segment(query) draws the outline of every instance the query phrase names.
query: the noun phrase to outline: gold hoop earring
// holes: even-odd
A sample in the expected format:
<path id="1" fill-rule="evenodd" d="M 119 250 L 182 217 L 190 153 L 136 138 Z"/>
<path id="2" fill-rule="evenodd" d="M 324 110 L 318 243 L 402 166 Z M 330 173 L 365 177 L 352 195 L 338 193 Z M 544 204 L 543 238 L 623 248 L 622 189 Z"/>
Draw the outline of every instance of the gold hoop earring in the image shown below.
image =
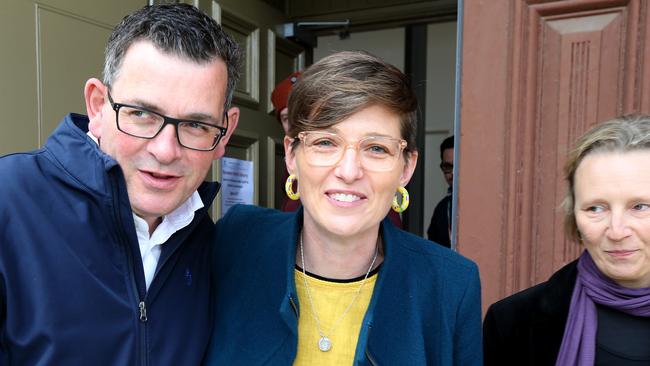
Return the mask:
<path id="1" fill-rule="evenodd" d="M 296 176 L 292 173 L 287 179 L 285 185 L 285 190 L 288 197 L 289 198 L 294 201 L 299 199 L 300 197 L 300 193 L 298 192 L 294 192 L 293 189 L 293 184 L 295 180 L 296 182 Z"/>
<path id="2" fill-rule="evenodd" d="M 399 213 L 403 212 L 408 208 L 409 204 L 409 194 L 407 190 L 403 187 L 401 186 L 397 188 L 397 192 L 402 195 L 401 203 L 398 203 L 397 196 L 394 196 L 391 207 L 395 212 Z"/>

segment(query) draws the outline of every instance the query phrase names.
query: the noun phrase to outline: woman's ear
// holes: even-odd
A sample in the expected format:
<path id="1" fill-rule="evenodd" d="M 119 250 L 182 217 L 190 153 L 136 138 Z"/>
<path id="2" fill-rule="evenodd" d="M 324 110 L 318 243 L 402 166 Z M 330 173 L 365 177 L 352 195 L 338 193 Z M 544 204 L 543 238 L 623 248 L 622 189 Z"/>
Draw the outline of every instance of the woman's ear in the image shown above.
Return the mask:
<path id="1" fill-rule="evenodd" d="M 285 135 L 283 142 L 284 142 L 285 160 L 286 167 L 289 174 L 296 174 L 296 162 L 295 151 L 292 146 L 294 139 Z"/>
<path id="2" fill-rule="evenodd" d="M 400 185 L 403 187 L 407 185 L 411 178 L 417 165 L 418 151 L 410 151 L 407 156 L 406 163 L 403 168 L 401 177 L 400 178 Z"/>

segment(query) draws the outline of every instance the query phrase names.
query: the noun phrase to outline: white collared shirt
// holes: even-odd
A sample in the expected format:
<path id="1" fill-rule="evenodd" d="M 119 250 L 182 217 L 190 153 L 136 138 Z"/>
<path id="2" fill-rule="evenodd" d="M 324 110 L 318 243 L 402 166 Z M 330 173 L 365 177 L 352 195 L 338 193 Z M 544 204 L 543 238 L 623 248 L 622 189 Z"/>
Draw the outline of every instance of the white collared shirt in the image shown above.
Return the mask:
<path id="1" fill-rule="evenodd" d="M 133 216 L 141 254 L 147 291 L 148 290 L 154 276 L 161 253 L 161 246 L 176 232 L 189 225 L 192 221 L 196 211 L 204 206 L 199 194 L 196 190 L 191 197 L 179 207 L 170 213 L 164 216 L 161 223 L 157 226 L 153 233 L 149 236 L 149 227 L 146 221 L 142 218 L 133 213 Z"/>
<path id="2" fill-rule="evenodd" d="M 132 212 L 135 225 L 144 272 L 146 285 L 146 289 L 148 290 L 153 279 L 161 253 L 161 246 L 176 232 L 182 229 L 191 223 L 197 210 L 205 206 L 204 205 L 197 191 L 195 191 L 183 204 L 167 215 L 163 216 L 162 221 L 156 228 L 153 233 L 149 236 L 149 227 L 146 221 Z M 98 145 L 98 139 L 90 131 L 86 134 Z"/>

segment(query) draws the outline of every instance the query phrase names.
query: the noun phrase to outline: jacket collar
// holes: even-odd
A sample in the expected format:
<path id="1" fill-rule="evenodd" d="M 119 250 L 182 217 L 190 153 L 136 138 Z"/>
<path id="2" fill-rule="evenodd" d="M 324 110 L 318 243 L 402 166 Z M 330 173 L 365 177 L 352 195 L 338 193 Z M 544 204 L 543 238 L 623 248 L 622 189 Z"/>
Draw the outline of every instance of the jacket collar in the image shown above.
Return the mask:
<path id="1" fill-rule="evenodd" d="M 409 245 L 408 240 L 400 237 L 401 233 L 387 218 L 381 223 L 381 231 L 384 254 L 384 260 L 375 285 L 370 303 L 363 323 L 361 332 L 366 332 L 359 337 L 360 343 L 357 348 L 357 360 L 368 358 L 372 359 L 375 364 L 390 364 L 395 354 L 408 354 L 409 350 L 401 350 L 400 346 L 406 344 L 411 337 L 411 329 L 390 323 L 406 321 L 403 317 L 396 316 L 396 311 L 405 311 L 406 303 L 410 300 L 399 296 L 388 289 L 398 289 L 409 285 L 406 275 L 407 269 L 403 266 L 409 264 L 408 259 L 404 257 L 404 253 L 413 250 L 418 251 L 418 247 L 398 248 L 398 246 Z"/>
<path id="2" fill-rule="evenodd" d="M 300 314 L 300 305 L 298 301 L 298 297 L 295 282 L 294 270 L 295 266 L 296 250 L 299 241 L 299 237 L 303 224 L 303 208 L 301 205 L 290 221 L 291 230 L 285 239 L 287 244 L 287 248 L 282 265 L 286 268 L 285 279 L 287 286 L 283 301 L 281 303 L 280 313 L 283 319 L 293 336 L 297 338 L 297 333 L 298 325 L 297 321 Z"/>
<path id="3" fill-rule="evenodd" d="M 101 151 L 95 142 L 86 134 L 88 130 L 88 118 L 83 115 L 71 113 L 65 116 L 59 125 L 45 143 L 46 149 L 52 153 L 54 157 L 65 171 L 87 188 L 99 195 L 106 196 L 110 193 L 106 172 L 117 166 L 117 162 L 109 156 Z"/>

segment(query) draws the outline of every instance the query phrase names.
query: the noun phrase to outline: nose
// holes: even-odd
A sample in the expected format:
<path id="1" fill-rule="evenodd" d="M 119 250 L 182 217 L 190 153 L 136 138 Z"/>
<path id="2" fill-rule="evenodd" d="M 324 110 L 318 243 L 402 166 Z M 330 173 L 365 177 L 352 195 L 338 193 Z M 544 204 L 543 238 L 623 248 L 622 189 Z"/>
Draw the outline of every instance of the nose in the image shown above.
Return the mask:
<path id="1" fill-rule="evenodd" d="M 152 139 L 148 141 L 147 147 L 147 151 L 153 155 L 156 159 L 156 160 L 162 164 L 169 164 L 181 157 L 181 149 L 184 149 L 180 145 L 176 136 L 175 126 L 171 125 L 167 125 Z"/>
<path id="2" fill-rule="evenodd" d="M 606 234 L 609 239 L 613 241 L 620 241 L 627 237 L 631 234 L 631 230 L 628 224 L 628 217 L 624 213 L 620 212 L 615 212 L 613 211 L 611 215 L 610 224 L 607 230 Z"/>
<path id="3" fill-rule="evenodd" d="M 449 181 L 450 182 L 454 181 L 453 180 L 453 172 L 448 172 L 450 173 L 445 173 L 444 175 L 445 179 Z"/>
<path id="4" fill-rule="evenodd" d="M 343 155 L 337 165 L 335 171 L 335 175 L 341 179 L 346 182 L 352 182 L 355 180 L 360 179 L 363 175 L 363 170 L 361 166 L 359 154 L 357 149 L 353 146 L 348 146 L 343 153 Z"/>

